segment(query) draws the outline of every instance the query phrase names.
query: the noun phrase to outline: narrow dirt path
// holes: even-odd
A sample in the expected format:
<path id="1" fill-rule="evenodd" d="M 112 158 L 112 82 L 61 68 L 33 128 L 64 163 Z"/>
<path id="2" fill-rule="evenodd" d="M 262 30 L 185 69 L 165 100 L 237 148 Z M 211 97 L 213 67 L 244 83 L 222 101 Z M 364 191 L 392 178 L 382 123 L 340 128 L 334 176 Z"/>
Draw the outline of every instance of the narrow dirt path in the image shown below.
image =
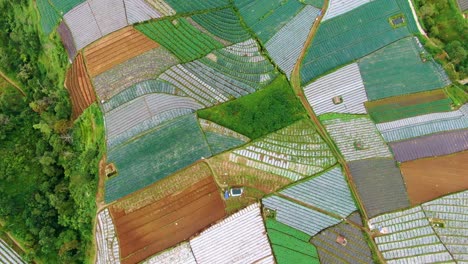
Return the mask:
<path id="1" fill-rule="evenodd" d="M 26 94 L 21 88 L 22 87 L 20 87 L 7 76 L 1 71 L 0 72 L 0 77 L 2 77 L 4 79 L 14 87 L 15 87 L 25 98 Z"/>
<path id="2" fill-rule="evenodd" d="M 310 118 L 316 126 L 318 132 L 329 146 L 340 164 L 343 168 L 352 193 L 357 203 L 364 220 L 365 228 L 362 230 L 369 235 L 371 244 L 381 263 L 385 263 L 383 256 L 377 249 L 377 247 L 371 236 L 370 231 L 366 227 L 369 219 L 367 213 L 364 208 L 363 203 L 357 191 L 357 188 L 354 182 L 348 166 L 344 158 L 320 121 L 305 97 L 301 85 L 301 79 L 300 72 L 301 66 L 307 52 L 307 47 L 309 47 L 313 40 L 317 32 L 321 22 L 328 8 L 330 0 L 324 0 L 324 5 L 321 14 L 317 18 L 310 31 L 304 46 L 291 74 L 291 84 L 297 96 L 306 110 Z"/>

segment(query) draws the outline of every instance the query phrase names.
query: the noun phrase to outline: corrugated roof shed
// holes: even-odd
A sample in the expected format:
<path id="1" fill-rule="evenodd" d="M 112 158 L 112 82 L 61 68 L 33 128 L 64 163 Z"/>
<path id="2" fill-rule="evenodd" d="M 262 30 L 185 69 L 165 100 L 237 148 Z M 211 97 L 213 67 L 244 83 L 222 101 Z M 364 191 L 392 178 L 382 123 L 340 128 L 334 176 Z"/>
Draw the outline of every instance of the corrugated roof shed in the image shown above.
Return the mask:
<path id="1" fill-rule="evenodd" d="M 275 195 L 263 199 L 262 202 L 265 207 L 276 211 L 276 220 L 282 223 L 292 227 L 312 236 L 324 229 L 328 227 L 339 223 L 340 220 L 319 212 L 293 202 L 281 197 Z"/>
<path id="2" fill-rule="evenodd" d="M 383 215 L 370 220 L 369 223 L 376 229 L 386 229 L 387 233 L 376 237 L 375 241 L 380 251 L 389 264 L 404 263 L 423 263 L 448 262 L 453 263 L 453 259 L 434 231 L 430 223 L 420 205 L 413 208 L 398 212 Z"/>
<path id="3" fill-rule="evenodd" d="M 320 175 L 281 191 L 281 194 L 310 205 L 341 216 L 345 218 L 357 209 L 346 181 L 340 167 L 337 167 Z"/>
<path id="4" fill-rule="evenodd" d="M 368 101 L 368 100 L 361 74 L 357 63 L 352 63 L 336 71 L 318 79 L 305 87 L 304 92 L 307 99 L 313 108 L 316 114 L 319 115 L 332 112 L 337 113 L 346 113 L 363 114 L 367 113 L 363 103 Z M 332 99 L 337 96 L 341 97 L 343 102 L 335 105 Z"/>
<path id="5" fill-rule="evenodd" d="M 441 133 L 398 142 L 394 142 L 389 144 L 394 154 L 397 161 L 402 162 L 414 160 L 427 157 L 439 156 L 451 154 L 457 152 L 463 151 L 468 149 L 468 128 L 463 130 L 459 130 Z"/>
<path id="6" fill-rule="evenodd" d="M 462 111 L 458 110 L 458 111 L 438 113 L 428 114 L 399 120 L 395 121 L 377 124 L 377 127 L 386 141 L 390 142 L 402 140 L 431 134 L 441 132 L 468 128 L 468 116 L 465 116 Z"/>
<path id="7" fill-rule="evenodd" d="M 271 248 L 268 241 L 259 204 L 254 204 L 234 214 L 204 231 L 198 236 L 189 241 L 195 258 L 198 263 L 256 263 L 274 263 Z"/>
<path id="8" fill-rule="evenodd" d="M 345 222 L 341 222 L 340 224 L 326 229 L 311 239 L 311 243 L 315 245 L 319 253 L 321 263 L 373 263 L 372 254 L 362 231 L 356 227 Z M 344 246 L 336 242 L 337 236 L 343 236 L 346 240 L 347 244 Z M 359 218 L 359 213 L 355 212 L 352 216 L 357 215 Z"/>
<path id="9" fill-rule="evenodd" d="M 191 249 L 189 243 L 182 243 L 182 244 L 150 258 L 142 262 L 142 264 L 174 264 L 178 263 L 189 264 L 197 264 L 194 257 Z"/>
<path id="10" fill-rule="evenodd" d="M 330 0 L 330 3 L 326 13 L 322 21 L 324 21 L 348 12 L 360 6 L 372 1 L 373 0 L 355 0 L 351 1 L 347 0 Z"/>
<path id="11" fill-rule="evenodd" d="M 358 193 L 362 200 L 366 211 L 370 218 L 380 214 L 389 212 L 410 206 L 406 189 L 401 173 L 395 162 L 392 158 L 377 158 L 375 159 L 371 159 L 355 161 L 348 163 L 354 183 L 356 184 Z"/>
<path id="12" fill-rule="evenodd" d="M 334 119 L 323 121 L 323 123 L 343 155 L 346 161 L 351 161 L 371 158 L 380 157 L 392 157 L 388 147 L 381 137 L 381 136 L 374 123 L 367 116 L 363 117 L 353 118 L 348 120 L 342 119 Z"/>
<path id="13" fill-rule="evenodd" d="M 468 10 L 468 0 L 457 0 L 459 6 L 462 12 L 464 12 Z"/>

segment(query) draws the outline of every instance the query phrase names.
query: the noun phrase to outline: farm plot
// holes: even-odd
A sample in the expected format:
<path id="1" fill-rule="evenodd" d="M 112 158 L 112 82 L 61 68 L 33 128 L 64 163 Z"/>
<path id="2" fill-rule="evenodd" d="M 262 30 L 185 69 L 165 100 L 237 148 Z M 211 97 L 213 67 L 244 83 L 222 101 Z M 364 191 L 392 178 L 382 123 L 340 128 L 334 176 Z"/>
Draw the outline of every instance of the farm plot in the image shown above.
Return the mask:
<path id="1" fill-rule="evenodd" d="M 327 20 L 346 13 L 348 12 L 372 1 L 373 0 L 356 0 L 352 1 L 340 0 L 330 0 L 330 2 L 327 10 L 322 20 L 322 21 L 326 21 Z"/>
<path id="2" fill-rule="evenodd" d="M 275 195 L 262 199 L 262 203 L 266 209 L 275 211 L 277 221 L 305 233 L 310 236 L 314 236 L 322 230 L 339 223 L 340 219 L 335 218 L 317 211 L 311 209 L 293 202 L 289 200 L 276 195 Z"/>
<path id="3" fill-rule="evenodd" d="M 309 243 L 310 236 L 304 233 L 272 219 L 266 219 L 266 225 L 268 236 L 271 242 L 272 249 L 278 264 L 296 263 L 297 264 L 320 264 L 316 248 L 313 245 Z"/>
<path id="4" fill-rule="evenodd" d="M 149 121 L 154 124 L 158 126 L 158 122 L 151 122 L 157 120 L 166 121 L 170 121 L 170 119 L 161 117 L 166 116 L 168 113 L 172 113 L 172 118 L 176 118 L 179 112 L 181 114 L 192 113 L 203 107 L 191 98 L 159 93 L 155 93 L 142 96 L 123 105 L 105 114 L 106 133 L 108 141 L 111 141 L 117 137 L 121 138 L 121 135 L 125 133 L 128 139 L 138 134 L 129 133 L 129 130 L 135 131 L 138 127 L 138 133 L 144 132 L 140 126 L 143 125 L 147 130 Z"/>
<path id="5" fill-rule="evenodd" d="M 83 0 L 37 0 L 36 3 L 39 11 L 40 17 L 41 26 L 43 30 L 46 35 L 50 34 L 59 22 L 63 14 L 64 14 L 71 10 L 72 8 L 81 3 L 85 1 Z"/>
<path id="6" fill-rule="evenodd" d="M 231 216 L 205 230 L 198 236 L 190 240 L 190 244 L 197 263 L 274 263 L 273 255 L 269 243 L 263 221 L 259 204 L 254 204 Z"/>
<path id="7" fill-rule="evenodd" d="M 441 156 L 463 151 L 468 150 L 468 128 L 463 130 L 451 131 L 421 137 L 403 141 L 393 142 L 389 144 L 395 156 L 395 159 L 400 162 L 404 162 L 429 157 Z"/>
<path id="8" fill-rule="evenodd" d="M 224 151 L 241 145 L 247 143 L 250 139 L 234 131 L 210 121 L 202 119 L 198 119 L 203 132 L 204 132 L 213 155 L 218 154 Z"/>
<path id="9" fill-rule="evenodd" d="M 346 115 L 342 115 L 343 118 L 339 117 L 335 119 L 326 120 L 322 122 L 325 126 L 330 135 L 337 145 L 342 154 L 343 154 L 346 161 L 351 161 L 379 157 L 393 157 L 388 148 L 388 147 L 382 139 L 374 124 L 367 116 L 350 118 Z"/>
<path id="10" fill-rule="evenodd" d="M 60 37 L 65 49 L 67 52 L 69 59 L 71 63 L 74 59 L 77 53 L 72 34 L 70 30 L 64 21 L 62 21 L 57 29 L 58 34 L 59 32 Z"/>
<path id="11" fill-rule="evenodd" d="M 265 43 L 277 32 L 293 18 L 305 6 L 300 1 L 290 0 L 282 1 L 284 0 L 262 0 L 258 1 L 242 0 L 234 0 L 234 3 L 239 10 L 240 14 L 247 26 L 251 28 L 262 42 Z"/>
<path id="12" fill-rule="evenodd" d="M 1 239 L 0 240 L 0 263 L 9 264 L 26 264 L 26 262 L 9 246 L 6 242 Z"/>
<path id="13" fill-rule="evenodd" d="M 212 53 L 200 60 L 179 65 L 172 67 L 161 75 L 160 79 L 164 80 L 172 84 L 205 106 L 208 107 L 236 98 L 252 93 L 271 82 L 277 75 L 272 64 L 262 56 L 258 51 L 250 56 L 241 56 L 233 54 L 226 50 L 220 50 Z"/>
<path id="14" fill-rule="evenodd" d="M 423 58 L 421 54 L 427 54 L 419 41 L 416 37 L 410 37 L 398 41 L 387 46 L 363 58 L 359 62 L 359 66 L 369 100 L 377 100 L 398 95 L 434 90 L 449 85 L 450 81 L 441 66 L 436 63 L 432 58 Z"/>
<path id="15" fill-rule="evenodd" d="M 301 182 L 296 185 L 287 188 L 280 192 L 280 194 L 300 202 L 340 216 L 345 218 L 357 209 L 347 183 L 340 167 L 336 167 L 320 175 Z"/>
<path id="16" fill-rule="evenodd" d="M 175 10 L 174 10 L 163 0 L 145 0 L 145 2 L 146 2 L 150 5 L 157 11 L 161 14 L 165 16 L 172 16 L 176 14 Z"/>
<path id="17" fill-rule="evenodd" d="M 378 129 L 382 135 L 386 142 L 391 142 L 398 141 L 441 132 L 468 128 L 468 112 L 466 115 L 461 111 L 452 111 L 454 112 L 436 113 L 418 116 L 395 121 L 377 124 Z"/>
<path id="18" fill-rule="evenodd" d="M 236 43 L 243 42 L 249 39 L 250 35 L 241 24 L 239 19 L 237 15 L 233 11 L 232 7 L 223 9 L 202 14 L 198 14 L 191 17 L 193 20 L 212 34 L 222 39 L 231 43 Z"/>
<path id="19" fill-rule="evenodd" d="M 370 159 L 350 162 L 348 165 L 354 182 L 357 187 L 357 191 L 364 205 L 364 208 L 369 216 L 370 217 L 404 208 L 410 206 L 408 199 L 408 195 L 405 186 L 401 173 L 394 160 L 390 158 L 381 158 L 379 159 Z"/>
<path id="20" fill-rule="evenodd" d="M 193 0 L 189 1 L 171 0 L 165 0 L 165 2 L 169 4 L 173 9 L 179 13 L 190 13 L 195 11 L 199 11 L 218 8 L 222 7 L 229 6 L 229 0 Z"/>
<path id="21" fill-rule="evenodd" d="M 168 51 L 162 47 L 156 48 L 131 59 L 93 78 L 94 86 L 95 84 L 96 93 L 100 99 L 106 101 L 110 99 L 115 95 L 121 92 L 130 86 L 135 85 L 141 82 L 153 79 L 160 74 L 173 65 L 177 64 L 178 60 Z"/>
<path id="22" fill-rule="evenodd" d="M 143 22 L 145 21 L 162 17 L 164 15 L 156 10 L 148 3 L 144 0 L 124 0 L 124 4 L 126 11 L 127 21 L 129 25 L 133 24 Z"/>
<path id="23" fill-rule="evenodd" d="M 418 206 L 413 208 L 398 212 L 382 215 L 369 220 L 369 225 L 371 229 L 381 230 L 380 235 L 374 239 L 380 252 L 389 264 L 403 263 L 423 263 L 448 262 L 452 263 L 453 259 L 435 232 L 430 222 L 421 207 Z"/>
<path id="24" fill-rule="evenodd" d="M 155 254 L 173 246 L 187 239 L 211 224 L 225 216 L 224 202 L 216 184 L 211 176 L 209 176 L 198 181 L 193 185 L 177 191 L 168 195 L 163 198 L 148 205 L 128 213 L 119 208 L 118 203 L 111 207 L 111 213 L 115 220 L 115 224 L 120 244 L 122 263 L 137 263 Z"/>
<path id="25" fill-rule="evenodd" d="M 468 189 L 468 163 L 466 162 L 468 159 L 468 152 L 463 152 L 447 156 L 424 159 L 402 163 L 400 166 L 407 188 L 409 197 L 412 205 L 420 204 L 454 192 L 460 191 Z"/>
<path id="26" fill-rule="evenodd" d="M 130 59 L 138 56 L 159 46 L 159 45 L 138 31 L 131 27 L 127 27 L 103 38 L 89 46 L 85 49 L 84 54 L 88 71 L 91 77 L 95 77 L 100 74 Z"/>
<path id="27" fill-rule="evenodd" d="M 68 70 L 66 78 L 65 85 L 69 92 L 72 104 L 72 118 L 75 119 L 89 106 L 96 101 L 96 97 L 89 77 L 86 71 L 86 69 L 83 61 L 83 57 L 80 52 L 77 56 L 70 69 Z"/>
<path id="28" fill-rule="evenodd" d="M 429 220 L 441 221 L 443 225 L 432 225 L 437 235 L 456 261 L 463 263 L 468 261 L 468 230 L 467 226 L 468 218 L 468 213 L 466 209 L 468 205 L 468 191 L 464 191 L 456 194 L 451 195 L 423 204 L 422 207 Z"/>
<path id="29" fill-rule="evenodd" d="M 183 62 L 189 62 L 201 58 L 213 50 L 216 49 L 222 48 L 222 44 L 207 35 L 204 34 L 193 26 L 184 18 L 179 18 L 177 19 L 168 19 L 149 22 L 137 25 L 136 28 L 153 40 L 159 43 L 170 51 Z"/>
<path id="30" fill-rule="evenodd" d="M 241 148 L 231 151 L 229 159 L 232 162 L 262 170 L 288 178 L 295 181 L 322 171 L 334 165 L 337 162 L 328 146 L 316 131 L 312 124 L 307 120 L 303 119 L 287 127 L 268 135 L 261 139 L 252 142 Z"/>
<path id="31" fill-rule="evenodd" d="M 317 115 L 320 115 L 326 113 L 338 113 L 365 114 L 366 112 L 364 105 L 368 100 L 362 77 L 357 64 L 353 63 L 325 76 L 320 78 L 304 87 L 304 92 L 307 99 Z"/>
<path id="32" fill-rule="evenodd" d="M 111 150 L 108 156 L 108 162 L 116 165 L 118 175 L 113 177 L 106 181 L 105 190 L 105 200 L 108 203 L 125 196 L 151 184 L 189 165 L 203 157 L 210 157 L 211 153 L 201 130 L 194 115 L 188 115 L 166 123 L 150 132 Z"/>
<path id="33" fill-rule="evenodd" d="M 308 50 L 302 64 L 301 75 L 302 84 L 306 84 L 325 73 L 330 71 L 341 65 L 345 65 L 358 59 L 395 41 L 407 36 L 411 33 L 407 26 L 402 26 L 394 29 L 388 20 L 392 16 L 400 14 L 404 11 L 399 5 L 403 6 L 409 3 L 399 2 L 395 0 L 376 0 L 361 6 L 351 11 L 323 22 L 318 30 L 316 35 Z M 409 25 L 413 19 L 411 12 L 404 12 L 405 19 Z"/>
<path id="34" fill-rule="evenodd" d="M 89 0 L 78 5 L 64 15 L 64 18 L 72 33 L 77 49 L 80 50 L 93 42 L 106 35 L 127 26 L 126 13 L 123 0 Z"/>
<path id="35" fill-rule="evenodd" d="M 116 234 L 114 225 L 113 220 L 108 209 L 107 208 L 97 214 L 97 222 L 96 227 L 95 236 L 97 247 L 97 259 L 96 263 L 99 264 L 116 263 L 116 264 L 120 263 L 120 256 L 119 241 Z"/>
<path id="36" fill-rule="evenodd" d="M 175 263 L 192 264 L 197 264 L 197 263 L 194 257 L 191 249 L 189 243 L 181 243 L 181 244 L 173 248 L 163 252 L 146 260 L 141 263 L 144 264 L 171 264 Z"/>
<path id="37" fill-rule="evenodd" d="M 319 258 L 321 263 L 374 263 L 373 260 L 371 251 L 364 236 L 363 232 L 356 227 L 346 222 L 341 222 L 340 224 L 326 229 L 321 232 L 317 235 L 313 237 L 310 241 L 317 249 Z M 345 238 L 347 243 L 345 247 L 337 242 L 337 240 L 340 236 Z M 360 215 L 357 212 L 352 215 Z"/>
<path id="38" fill-rule="evenodd" d="M 375 101 L 365 103 L 366 108 L 374 122 L 378 123 L 389 122 L 401 119 L 439 112 L 444 112 L 451 111 L 451 101 L 442 89 L 427 92 L 417 93 L 407 95 L 391 97 Z"/>
<path id="39" fill-rule="evenodd" d="M 271 37 L 271 39 L 266 42 L 265 47 L 272 58 L 289 78 L 303 48 L 310 30 L 314 22 L 320 11 L 320 10 L 312 6 L 307 5 L 293 18 Z"/>

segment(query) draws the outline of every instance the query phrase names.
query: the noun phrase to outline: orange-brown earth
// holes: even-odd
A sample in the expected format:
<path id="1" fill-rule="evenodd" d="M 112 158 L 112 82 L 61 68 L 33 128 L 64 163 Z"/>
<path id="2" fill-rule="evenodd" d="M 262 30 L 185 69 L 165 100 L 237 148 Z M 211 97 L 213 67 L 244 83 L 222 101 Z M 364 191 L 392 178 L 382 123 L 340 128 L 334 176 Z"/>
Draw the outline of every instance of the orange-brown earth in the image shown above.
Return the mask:
<path id="1" fill-rule="evenodd" d="M 372 108 L 384 105 L 395 105 L 395 107 L 402 106 L 402 107 L 407 106 L 416 105 L 425 103 L 429 103 L 434 101 L 441 100 L 447 98 L 447 96 L 442 89 L 438 89 L 440 90 L 436 90 L 411 94 L 399 96 L 396 96 L 379 100 L 368 102 L 365 103 L 367 109 L 372 109 Z"/>
<path id="2" fill-rule="evenodd" d="M 71 100 L 72 106 L 72 119 L 76 119 L 80 115 L 81 115 L 86 108 L 96 101 L 96 97 L 90 79 L 88 75 L 84 64 L 83 57 L 80 52 L 76 57 L 72 65 L 68 70 L 66 78 L 65 85 L 69 92 Z"/>
<path id="3" fill-rule="evenodd" d="M 157 253 L 175 245 L 189 238 L 221 218 L 225 217 L 225 205 L 218 188 L 214 181 L 213 176 L 208 176 L 181 191 L 173 193 L 161 199 L 143 207 L 128 213 L 119 206 L 119 202 L 111 206 L 111 211 L 114 221 L 119 241 L 122 263 L 137 263 Z"/>
<path id="4" fill-rule="evenodd" d="M 159 46 L 159 44 L 150 39 L 132 27 L 127 27 L 103 38 L 87 47 L 84 52 L 87 68 L 91 77 L 94 77 L 128 60 L 144 53 Z"/>
<path id="5" fill-rule="evenodd" d="M 401 164 L 401 170 L 405 180 L 409 197 L 412 205 L 420 204 L 454 192 L 456 192 L 468 189 L 468 151 L 467 151 L 445 156 L 423 159 L 407 162 Z"/>

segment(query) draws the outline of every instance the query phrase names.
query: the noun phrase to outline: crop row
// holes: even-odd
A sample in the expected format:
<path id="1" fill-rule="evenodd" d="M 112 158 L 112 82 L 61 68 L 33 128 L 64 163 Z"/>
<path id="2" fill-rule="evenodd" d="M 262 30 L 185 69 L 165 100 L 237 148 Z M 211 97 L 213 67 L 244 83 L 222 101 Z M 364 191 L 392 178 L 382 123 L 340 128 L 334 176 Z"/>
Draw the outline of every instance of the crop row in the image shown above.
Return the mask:
<path id="1" fill-rule="evenodd" d="M 100 264 L 113 263 L 120 263 L 119 242 L 116 233 L 113 221 L 110 214 L 108 209 L 106 209 L 97 214 L 97 221 L 95 238 L 97 243 L 97 259 L 96 263 Z"/>

